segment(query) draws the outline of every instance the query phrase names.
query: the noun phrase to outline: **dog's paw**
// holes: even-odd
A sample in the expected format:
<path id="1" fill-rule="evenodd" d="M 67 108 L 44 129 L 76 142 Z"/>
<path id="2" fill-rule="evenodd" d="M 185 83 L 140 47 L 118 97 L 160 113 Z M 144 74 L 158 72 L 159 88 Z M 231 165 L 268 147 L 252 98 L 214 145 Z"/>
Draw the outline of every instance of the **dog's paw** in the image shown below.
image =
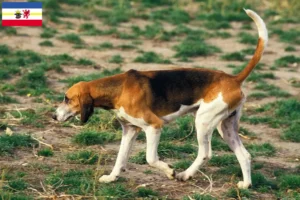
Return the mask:
<path id="1" fill-rule="evenodd" d="M 99 178 L 99 182 L 104 183 L 109 183 L 114 181 L 118 179 L 117 178 L 116 176 L 108 175 L 104 175 Z"/>
<path id="2" fill-rule="evenodd" d="M 185 172 L 182 172 L 176 175 L 176 179 L 180 181 L 186 181 L 191 178 L 192 178 L 192 176 L 188 174 L 184 171 Z"/>
<path id="3" fill-rule="evenodd" d="M 173 179 L 176 177 L 176 173 L 174 169 L 171 169 L 170 172 L 166 173 L 167 177 L 172 180 Z"/>
<path id="4" fill-rule="evenodd" d="M 237 185 L 238 188 L 241 189 L 248 189 L 251 185 L 251 183 L 243 182 L 244 181 L 239 181 Z"/>

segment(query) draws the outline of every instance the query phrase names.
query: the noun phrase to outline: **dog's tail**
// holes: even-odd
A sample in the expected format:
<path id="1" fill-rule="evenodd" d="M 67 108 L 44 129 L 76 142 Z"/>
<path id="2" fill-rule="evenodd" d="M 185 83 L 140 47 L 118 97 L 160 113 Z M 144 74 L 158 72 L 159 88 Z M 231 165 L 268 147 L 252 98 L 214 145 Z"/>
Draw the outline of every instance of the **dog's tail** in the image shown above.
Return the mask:
<path id="1" fill-rule="evenodd" d="M 242 83 L 249 75 L 253 69 L 259 61 L 260 60 L 263 53 L 265 47 L 266 47 L 268 40 L 268 32 L 266 26 L 264 22 L 258 14 L 253 11 L 248 9 L 244 9 L 248 16 L 252 18 L 256 25 L 258 30 L 259 37 L 256 49 L 254 54 L 252 58 L 244 69 L 243 71 L 242 71 L 235 77 L 238 82 Z"/>

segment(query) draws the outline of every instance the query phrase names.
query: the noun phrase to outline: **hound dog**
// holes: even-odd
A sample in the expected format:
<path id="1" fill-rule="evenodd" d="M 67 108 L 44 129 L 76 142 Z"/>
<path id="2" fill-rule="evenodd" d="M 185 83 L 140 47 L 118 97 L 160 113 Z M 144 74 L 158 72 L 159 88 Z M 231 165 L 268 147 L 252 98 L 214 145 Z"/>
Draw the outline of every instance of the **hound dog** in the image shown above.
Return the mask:
<path id="1" fill-rule="evenodd" d="M 248 16 L 253 19 L 258 29 L 259 36 L 256 51 L 246 67 L 236 76 L 227 74 L 221 71 L 207 69 L 181 68 L 172 70 L 152 71 L 142 71 L 130 70 L 125 73 L 87 82 L 79 82 L 67 90 L 64 100 L 53 115 L 53 119 L 63 122 L 80 113 L 82 122 L 86 122 L 92 114 L 95 107 L 111 110 L 115 111 L 123 130 L 120 148 L 115 165 L 111 173 L 100 177 L 99 182 L 110 182 L 115 181 L 126 166 L 130 150 L 141 128 L 145 133 L 147 142 L 146 159 L 150 166 L 157 168 L 162 171 L 171 179 L 175 178 L 184 182 L 194 176 L 200 166 L 206 162 L 212 157 L 211 140 L 213 130 L 217 127 L 219 133 L 235 154 L 242 170 L 243 180 L 238 183 L 238 188 L 248 188 L 251 184 L 250 161 L 250 155 L 243 145 L 238 135 L 238 125 L 242 106 L 245 101 L 245 96 L 241 88 L 242 83 L 248 76 L 259 61 L 262 55 L 268 40 L 267 29 L 262 19 L 253 10 L 245 10 Z M 190 167 L 184 171 L 176 175 L 174 170 L 166 163 L 159 159 L 157 151 L 162 126 L 180 116 L 191 112 L 195 113 L 195 123 L 199 148 L 197 157 Z"/>

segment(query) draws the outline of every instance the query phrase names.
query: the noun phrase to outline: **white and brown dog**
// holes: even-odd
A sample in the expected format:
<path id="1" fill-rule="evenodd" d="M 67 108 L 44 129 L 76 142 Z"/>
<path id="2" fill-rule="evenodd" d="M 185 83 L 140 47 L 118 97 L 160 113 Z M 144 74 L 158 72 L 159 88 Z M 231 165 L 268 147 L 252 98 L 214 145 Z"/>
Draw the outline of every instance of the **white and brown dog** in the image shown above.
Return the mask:
<path id="1" fill-rule="evenodd" d="M 245 100 L 245 96 L 242 91 L 241 85 L 259 61 L 262 55 L 268 40 L 267 30 L 265 24 L 258 14 L 250 10 L 244 10 L 254 21 L 258 29 L 259 37 L 257 47 L 254 55 L 244 70 L 235 76 L 219 71 L 205 69 L 183 68 L 171 70 L 153 71 L 141 71 L 131 70 L 125 73 L 87 82 L 80 82 L 74 85 L 66 92 L 64 100 L 59 106 L 53 116 L 54 120 L 65 121 L 80 113 L 82 122 L 86 122 L 93 112 L 94 106 L 115 111 L 123 129 L 121 144 L 115 165 L 110 175 L 103 175 L 98 181 L 103 182 L 110 182 L 115 181 L 126 166 L 130 150 L 141 128 L 146 134 L 147 144 L 146 159 L 148 164 L 161 170 L 171 179 L 175 177 L 179 180 L 185 181 L 194 176 L 200 166 L 212 157 L 211 142 L 212 132 L 217 127 L 220 134 L 234 152 L 240 164 L 244 179 L 238 183 L 238 188 L 248 188 L 251 184 L 250 161 L 250 155 L 244 147 L 238 135 L 238 125 L 242 106 Z M 195 122 L 199 147 L 197 158 L 187 170 L 176 175 L 169 165 L 159 159 L 157 151 L 161 130 L 164 124 L 190 112 L 195 113 Z"/>

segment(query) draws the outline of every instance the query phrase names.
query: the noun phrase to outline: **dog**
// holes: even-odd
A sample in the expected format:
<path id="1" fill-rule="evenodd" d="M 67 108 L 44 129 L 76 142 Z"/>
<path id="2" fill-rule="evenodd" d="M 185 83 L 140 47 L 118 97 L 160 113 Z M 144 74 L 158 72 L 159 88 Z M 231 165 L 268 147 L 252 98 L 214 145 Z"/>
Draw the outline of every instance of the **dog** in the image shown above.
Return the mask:
<path id="1" fill-rule="evenodd" d="M 248 76 L 259 61 L 267 44 L 268 36 L 266 25 L 259 15 L 250 9 L 244 10 L 257 26 L 259 36 L 256 51 L 246 67 L 238 75 L 230 75 L 220 71 L 197 68 L 182 68 L 170 70 L 152 71 L 142 71 L 130 70 L 124 73 L 87 82 L 79 82 L 67 90 L 63 101 L 58 107 L 52 117 L 59 121 L 65 121 L 80 113 L 82 123 L 86 123 L 96 107 L 114 111 L 123 129 L 121 144 L 114 168 L 110 174 L 101 176 L 98 181 L 108 183 L 116 180 L 122 171 L 126 168 L 130 150 L 141 128 L 145 132 L 147 144 L 146 159 L 149 165 L 163 171 L 171 179 L 185 181 L 193 177 L 199 168 L 212 157 L 211 142 L 212 132 L 216 127 L 221 136 L 235 154 L 242 170 L 243 180 L 237 183 L 239 188 L 248 188 L 251 184 L 251 159 L 250 155 L 243 145 L 238 135 L 238 126 L 242 106 L 245 101 L 245 96 L 241 88 L 242 83 Z M 197 157 L 190 167 L 184 171 L 176 175 L 174 170 L 166 163 L 159 159 L 157 150 L 163 125 L 187 113 L 194 113 L 199 148 Z"/>

